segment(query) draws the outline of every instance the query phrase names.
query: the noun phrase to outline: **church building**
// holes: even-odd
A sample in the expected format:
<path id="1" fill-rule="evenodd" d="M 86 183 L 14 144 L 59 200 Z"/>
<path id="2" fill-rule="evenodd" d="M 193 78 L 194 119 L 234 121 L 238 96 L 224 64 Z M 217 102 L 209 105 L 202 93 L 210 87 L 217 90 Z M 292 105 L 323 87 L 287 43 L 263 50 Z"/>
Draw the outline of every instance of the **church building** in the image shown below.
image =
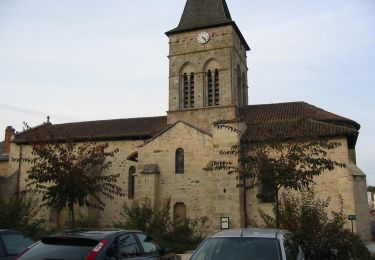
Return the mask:
<path id="1" fill-rule="evenodd" d="M 166 116 L 108 120 L 59 124 L 44 124 L 38 127 L 47 129 L 62 140 L 68 135 L 79 141 L 107 142 L 112 149 L 119 148 L 111 171 L 120 173 L 119 185 L 125 190 L 126 196 L 107 201 L 105 211 L 98 213 L 101 226 L 111 225 L 114 221 L 119 220 L 123 204 L 148 199 L 155 205 L 161 205 L 170 198 L 171 215 L 175 221 L 187 218 L 195 219 L 207 216 L 207 231 L 220 230 L 223 220 L 232 228 L 242 227 L 246 223 L 262 224 L 258 208 L 270 212 L 273 204 L 259 198 L 260 186 L 248 192 L 245 200 L 243 189 L 237 187 L 238 181 L 236 177 L 225 172 L 213 170 L 212 162 L 220 159 L 219 151 L 238 144 L 245 137 L 254 142 L 263 141 L 272 137 L 267 135 L 271 129 L 277 129 L 290 139 L 307 132 L 342 144 L 330 156 L 333 160 L 346 164 L 346 168 L 338 168 L 316 178 L 316 191 L 320 198 L 324 199 L 330 196 L 333 202 L 340 193 L 344 201 L 344 211 L 346 215 L 356 215 L 357 219 L 354 224 L 355 231 L 365 240 L 369 240 L 370 233 L 366 188 L 366 176 L 356 165 L 355 151 L 360 125 L 352 120 L 329 112 L 304 102 L 297 102 L 255 105 L 249 105 L 248 99 L 249 93 L 247 58 L 250 48 L 240 30 L 231 16 L 225 0 L 187 0 L 180 22 L 177 27 L 166 32 L 169 42 L 169 108 Z M 30 153 L 31 147 L 27 140 L 25 133 L 14 134 L 12 141 L 8 138 L 5 144 L 8 148 L 10 141 L 9 158 L 16 158 L 23 154 Z M 21 191 L 25 184 L 25 177 L 29 166 L 8 160 L 7 178 L 17 173 L 19 177 L 18 187 Z M 218 122 L 225 122 L 241 130 L 239 133 L 217 128 L 213 125 Z M 46 209 L 40 214 L 47 219 L 51 219 L 49 210 Z"/>

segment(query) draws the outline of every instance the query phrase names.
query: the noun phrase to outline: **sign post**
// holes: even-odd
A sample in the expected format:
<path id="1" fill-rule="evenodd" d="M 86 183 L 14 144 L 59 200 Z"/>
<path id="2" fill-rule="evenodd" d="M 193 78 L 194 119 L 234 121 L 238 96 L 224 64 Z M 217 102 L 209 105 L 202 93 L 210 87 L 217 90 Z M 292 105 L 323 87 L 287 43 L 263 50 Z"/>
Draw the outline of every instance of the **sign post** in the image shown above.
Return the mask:
<path id="1" fill-rule="evenodd" d="M 353 221 L 357 220 L 356 219 L 356 215 L 348 215 L 348 220 L 352 221 L 351 222 L 352 229 L 352 233 L 354 233 L 354 226 Z"/>

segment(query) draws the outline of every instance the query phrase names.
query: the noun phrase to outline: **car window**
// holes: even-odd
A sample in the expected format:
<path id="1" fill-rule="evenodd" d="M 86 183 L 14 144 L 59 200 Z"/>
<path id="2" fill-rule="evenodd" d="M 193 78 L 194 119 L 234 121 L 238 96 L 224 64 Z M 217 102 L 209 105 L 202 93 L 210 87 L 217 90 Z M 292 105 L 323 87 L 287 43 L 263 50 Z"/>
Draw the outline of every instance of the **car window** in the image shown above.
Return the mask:
<path id="1" fill-rule="evenodd" d="M 141 233 L 135 233 L 143 248 L 143 250 L 146 255 L 153 254 L 157 253 L 158 252 L 160 247 L 159 247 L 158 243 L 149 236 L 145 234 Z"/>
<path id="2" fill-rule="evenodd" d="M 33 260 L 56 259 L 61 259 L 62 256 L 66 260 L 81 260 L 86 258 L 90 253 L 95 246 L 90 246 L 68 245 L 50 244 L 46 244 L 41 242 L 36 245 L 19 258 L 19 260 Z"/>
<path id="3" fill-rule="evenodd" d="M 118 247 L 118 252 L 119 256 L 121 259 L 125 259 L 136 256 L 140 255 L 140 250 L 136 240 L 133 234 L 128 233 L 119 236 L 117 241 Z"/>
<path id="4" fill-rule="evenodd" d="M 251 259 L 274 260 L 281 260 L 281 254 L 280 247 L 279 243 L 277 239 L 261 238 L 238 237 L 232 238 L 234 237 L 224 238 L 212 238 L 205 240 L 202 244 L 196 251 L 190 259 L 191 260 L 226 260 L 230 259 L 241 260 L 249 260 L 249 256 L 251 256 Z"/>
<path id="5" fill-rule="evenodd" d="M 29 246 L 35 242 L 22 234 L 4 234 L 2 235 L 1 235 L 3 243 L 5 247 L 5 251 L 6 251 L 8 255 L 16 255 L 21 252 Z"/>
<path id="6" fill-rule="evenodd" d="M 293 254 L 295 257 L 295 259 L 297 259 L 299 252 L 299 247 L 295 241 L 292 235 L 290 234 L 286 234 L 285 236 L 293 252 Z"/>
<path id="7" fill-rule="evenodd" d="M 283 237 L 283 242 L 286 258 L 288 260 L 295 260 L 295 259 L 292 248 L 291 247 L 285 237 Z"/>

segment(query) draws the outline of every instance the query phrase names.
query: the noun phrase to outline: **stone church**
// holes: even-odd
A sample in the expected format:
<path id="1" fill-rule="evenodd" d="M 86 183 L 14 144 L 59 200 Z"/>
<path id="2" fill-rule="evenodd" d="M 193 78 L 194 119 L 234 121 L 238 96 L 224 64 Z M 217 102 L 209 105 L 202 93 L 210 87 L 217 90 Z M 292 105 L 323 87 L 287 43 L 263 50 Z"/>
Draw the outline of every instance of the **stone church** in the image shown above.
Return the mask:
<path id="1" fill-rule="evenodd" d="M 365 174 L 356 166 L 355 149 L 360 125 L 354 121 L 327 111 L 304 102 L 297 102 L 259 105 L 248 105 L 247 54 L 250 48 L 237 25 L 232 19 L 225 0 L 187 0 L 180 22 L 177 27 L 165 33 L 169 38 L 169 109 L 166 116 L 142 118 L 121 119 L 59 124 L 46 123 L 38 127 L 48 129 L 62 140 L 68 135 L 82 141 L 108 142 L 111 148 L 119 148 L 111 170 L 122 174 L 119 181 L 128 196 L 107 201 L 106 211 L 98 213 L 101 225 L 109 225 L 119 218 L 122 206 L 125 202 L 129 204 L 134 200 L 141 201 L 147 198 L 155 205 L 161 205 L 167 198 L 171 199 L 171 216 L 176 219 L 208 217 L 207 227 L 208 231 L 221 229 L 223 222 L 231 228 L 241 227 L 245 222 L 245 209 L 247 213 L 246 223 L 262 223 L 258 213 L 258 207 L 269 212 L 273 205 L 256 197 L 261 190 L 261 186 L 247 193 L 245 200 L 242 188 L 237 188 L 238 180 L 233 176 L 212 169 L 211 161 L 219 160 L 219 151 L 239 143 L 244 135 L 256 142 L 272 137 L 267 135 L 270 129 L 277 129 L 292 138 L 307 132 L 341 143 L 339 147 L 329 156 L 337 161 L 346 164 L 346 168 L 339 168 L 316 178 L 318 195 L 322 198 L 343 196 L 345 215 L 357 215 L 355 230 L 365 241 L 369 239 L 369 223 Z M 25 133 L 14 134 L 11 129 L 7 129 L 7 135 L 13 137 L 5 140 L 4 147 L 9 147 L 7 156 L 3 155 L 1 165 L 6 165 L 1 182 L 11 179 L 16 175 L 18 180 L 15 185 L 21 189 L 25 184 L 25 176 L 29 165 L 16 163 L 9 159 L 30 153 L 31 148 L 27 141 Z M 215 127 L 214 123 L 219 121 L 228 123 L 241 130 L 239 134 Z M 47 208 L 39 214 L 47 219 L 53 221 Z M 298 124 L 298 131 L 293 131 Z"/>

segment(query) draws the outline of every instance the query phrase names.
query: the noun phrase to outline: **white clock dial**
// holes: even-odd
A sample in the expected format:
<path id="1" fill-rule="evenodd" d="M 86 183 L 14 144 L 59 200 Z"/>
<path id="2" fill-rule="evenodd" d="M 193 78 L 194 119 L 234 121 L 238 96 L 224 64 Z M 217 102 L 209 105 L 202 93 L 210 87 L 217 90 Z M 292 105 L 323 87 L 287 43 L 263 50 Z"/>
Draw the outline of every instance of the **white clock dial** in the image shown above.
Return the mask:
<path id="1" fill-rule="evenodd" d="M 197 39 L 198 43 L 203 44 L 207 43 L 209 41 L 210 37 L 209 33 L 205 32 L 202 32 L 198 34 Z"/>

